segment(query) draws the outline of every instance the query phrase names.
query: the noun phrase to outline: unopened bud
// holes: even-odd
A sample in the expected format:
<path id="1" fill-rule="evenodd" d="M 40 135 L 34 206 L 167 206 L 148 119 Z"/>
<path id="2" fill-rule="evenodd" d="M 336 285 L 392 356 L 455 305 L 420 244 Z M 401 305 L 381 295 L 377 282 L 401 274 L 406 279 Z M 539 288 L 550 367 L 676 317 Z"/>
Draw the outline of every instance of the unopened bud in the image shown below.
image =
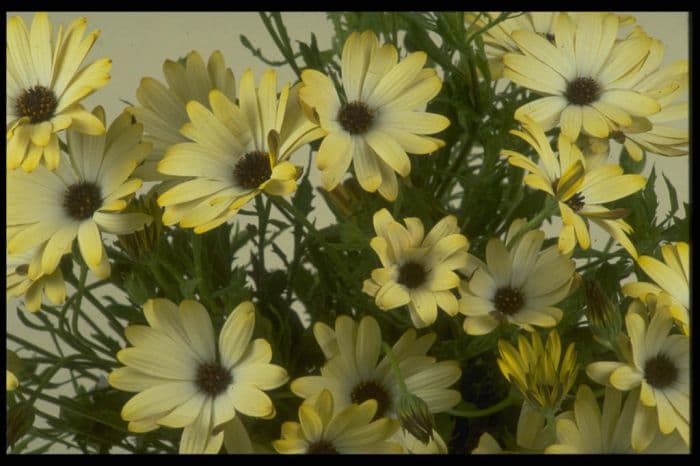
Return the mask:
<path id="1" fill-rule="evenodd" d="M 132 200 L 123 212 L 128 213 L 143 213 L 148 215 L 152 218 L 151 222 L 147 224 L 141 229 L 130 234 L 122 235 L 118 235 L 118 245 L 127 255 L 133 259 L 138 259 L 148 254 L 155 248 L 159 241 L 163 231 L 162 216 L 162 210 L 157 203 L 157 193 L 153 190 L 147 194 Z"/>
<path id="2" fill-rule="evenodd" d="M 408 392 L 405 392 L 400 395 L 398 405 L 398 414 L 400 423 L 403 429 L 408 432 L 424 444 L 428 444 L 432 438 L 435 427 L 433 416 L 424 400 L 419 397 Z"/>
<path id="3" fill-rule="evenodd" d="M 596 339 L 606 346 L 613 349 L 617 344 L 617 338 L 621 330 L 622 322 L 622 318 L 618 308 L 608 297 L 603 290 L 600 284 L 596 281 L 585 279 L 583 282 L 583 289 L 586 302 L 585 313 L 590 323 L 591 329 Z"/>

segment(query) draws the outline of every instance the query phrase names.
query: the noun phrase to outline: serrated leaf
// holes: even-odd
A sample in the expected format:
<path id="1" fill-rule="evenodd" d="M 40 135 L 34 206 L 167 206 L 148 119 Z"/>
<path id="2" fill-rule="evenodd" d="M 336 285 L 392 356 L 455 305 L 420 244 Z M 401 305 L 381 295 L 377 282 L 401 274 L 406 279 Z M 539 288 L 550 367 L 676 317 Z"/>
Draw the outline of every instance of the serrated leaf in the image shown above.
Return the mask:
<path id="1" fill-rule="evenodd" d="M 665 174 L 662 174 L 664 180 L 666 184 L 669 195 L 670 205 L 670 210 L 668 214 L 670 216 L 674 215 L 677 211 L 679 206 L 678 201 L 677 193 L 675 188 L 671 182 L 666 176 Z"/>

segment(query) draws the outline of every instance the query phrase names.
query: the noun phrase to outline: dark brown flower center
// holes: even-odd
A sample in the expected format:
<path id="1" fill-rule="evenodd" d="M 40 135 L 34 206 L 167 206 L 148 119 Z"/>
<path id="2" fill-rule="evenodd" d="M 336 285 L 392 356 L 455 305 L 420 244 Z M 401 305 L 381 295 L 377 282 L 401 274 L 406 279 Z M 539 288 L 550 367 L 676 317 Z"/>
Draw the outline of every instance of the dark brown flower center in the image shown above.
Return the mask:
<path id="1" fill-rule="evenodd" d="M 660 353 L 646 361 L 644 369 L 645 379 L 652 387 L 662 389 L 669 386 L 678 380 L 678 369 L 676 366 L 667 355 L 663 353 Z"/>
<path id="2" fill-rule="evenodd" d="M 234 169 L 234 178 L 236 183 L 241 187 L 245 189 L 253 189 L 257 188 L 264 182 L 270 179 L 272 171 L 270 164 L 269 154 L 259 151 L 254 151 L 244 155 L 237 163 Z"/>
<path id="3" fill-rule="evenodd" d="M 391 406 L 391 397 L 387 390 L 378 382 L 372 380 L 368 381 L 360 382 L 353 390 L 351 394 L 351 399 L 353 403 L 360 404 L 368 400 L 373 399 L 377 401 L 377 410 L 373 419 L 378 419 L 384 416 Z"/>
<path id="4" fill-rule="evenodd" d="M 28 270 L 29 266 L 28 264 L 21 264 L 15 268 L 15 273 L 21 276 L 25 276 L 28 274 Z"/>
<path id="5" fill-rule="evenodd" d="M 548 41 L 554 44 L 555 42 L 555 35 L 552 33 L 545 33 L 544 36 Z"/>
<path id="6" fill-rule="evenodd" d="M 213 397 L 222 393 L 232 383 L 232 376 L 229 371 L 224 368 L 219 364 L 215 362 L 200 364 L 197 372 L 196 385 L 204 393 Z"/>
<path id="7" fill-rule="evenodd" d="M 506 286 L 498 289 L 495 294 L 494 299 L 494 305 L 497 311 L 501 314 L 511 316 L 517 313 L 524 305 L 524 298 L 520 290 Z"/>
<path id="8" fill-rule="evenodd" d="M 626 137 L 624 133 L 616 130 L 617 131 L 612 131 L 610 134 L 610 138 L 611 138 L 620 144 L 624 144 Z"/>
<path id="9" fill-rule="evenodd" d="M 337 118 L 342 127 L 351 134 L 362 134 L 367 132 L 370 128 L 374 119 L 374 114 L 365 103 L 359 101 L 355 101 L 342 106 L 338 113 Z"/>
<path id="10" fill-rule="evenodd" d="M 314 443 L 309 446 L 307 450 L 307 454 L 340 454 L 331 442 L 323 440 L 318 440 L 320 441 Z"/>
<path id="11" fill-rule="evenodd" d="M 427 272 L 422 264 L 410 261 L 403 264 L 399 269 L 398 283 L 399 283 L 410 289 L 415 289 L 422 285 L 425 281 L 427 277 Z"/>
<path id="12" fill-rule="evenodd" d="M 28 117 L 31 123 L 38 123 L 49 120 L 53 116 L 58 104 L 57 98 L 52 90 L 40 85 L 37 85 L 24 90 L 15 101 L 15 111 L 18 116 L 23 117 Z"/>
<path id="13" fill-rule="evenodd" d="M 585 203 L 585 197 L 579 192 L 576 193 L 564 203 L 569 206 L 574 212 L 578 212 L 584 207 Z"/>
<path id="14" fill-rule="evenodd" d="M 575 105 L 588 105 L 598 100 L 600 93 L 600 86 L 594 79 L 587 77 L 579 77 L 568 83 L 565 95 L 569 102 Z"/>
<path id="15" fill-rule="evenodd" d="M 99 186 L 92 182 L 82 181 L 68 187 L 64 195 L 63 206 L 67 214 L 74 219 L 79 220 L 83 220 L 91 217 L 96 210 L 101 206 L 102 201 L 101 190 Z"/>

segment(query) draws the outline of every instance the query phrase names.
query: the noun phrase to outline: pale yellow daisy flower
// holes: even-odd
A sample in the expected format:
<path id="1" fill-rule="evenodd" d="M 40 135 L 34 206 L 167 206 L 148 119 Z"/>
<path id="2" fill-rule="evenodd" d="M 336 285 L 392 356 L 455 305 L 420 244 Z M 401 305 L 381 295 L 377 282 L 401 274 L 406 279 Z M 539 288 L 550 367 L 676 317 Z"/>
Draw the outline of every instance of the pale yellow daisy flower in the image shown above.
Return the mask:
<path id="1" fill-rule="evenodd" d="M 636 452 L 644 450 L 652 441 L 657 430 L 666 435 L 676 431 L 689 446 L 690 385 L 689 336 L 670 333 L 673 327 L 673 320 L 667 308 L 657 306 L 653 295 L 648 295 L 646 303 L 650 313 L 638 299 L 633 303 L 625 318 L 626 326 L 631 346 L 631 357 L 629 361 L 621 362 L 596 362 L 588 365 L 587 373 L 590 378 L 601 384 L 611 385 L 619 390 L 628 391 L 641 387 L 639 401 L 636 405 L 632 431 L 632 446 Z"/>
<path id="2" fill-rule="evenodd" d="M 157 203 L 165 208 L 162 221 L 166 225 L 178 224 L 184 228 L 194 228 L 195 233 L 204 233 L 233 218 L 241 207 L 263 191 L 269 195 L 279 196 L 293 193 L 302 170 L 287 160 L 297 149 L 321 136 L 322 132 L 317 126 L 306 119 L 297 97 L 299 85 L 290 88 L 287 83 L 277 97 L 277 73 L 271 69 L 264 73 L 259 88 L 255 88 L 252 70 L 245 71 L 240 82 L 238 106 L 218 89 L 210 91 L 208 97 L 211 110 L 197 101 L 190 101 L 186 107 L 189 120 L 179 131 L 191 141 L 170 146 L 157 166 L 159 173 L 181 177 L 178 183 L 160 195 Z"/>
<path id="3" fill-rule="evenodd" d="M 439 93 L 442 83 L 435 70 L 423 68 L 428 57 L 423 51 L 411 53 L 399 62 L 396 48 L 390 44 L 379 46 L 377 36 L 371 30 L 361 33 L 353 32 L 347 39 L 342 50 L 342 94 L 338 93 L 329 77 L 315 70 L 309 69 L 303 71 L 301 76 L 304 85 L 300 91 L 301 98 L 314 114 L 325 134 L 317 155 L 316 161 L 325 190 L 332 190 L 342 179 L 352 161 L 358 182 L 366 192 L 379 192 L 386 200 L 394 201 L 399 193 L 396 173 L 406 178 L 411 172 L 411 163 L 407 154 L 430 154 L 444 145 L 443 141 L 426 135 L 438 133 L 449 126 L 449 120 L 441 115 L 425 112 L 426 104 Z"/>
<path id="4" fill-rule="evenodd" d="M 36 246 L 36 252 L 29 264 L 28 277 L 35 281 L 41 274 L 48 275 L 54 272 L 62 256 L 70 251 L 73 240 L 77 237 L 81 252 L 87 264 L 95 274 L 102 278 L 108 276 L 110 268 L 101 238 L 101 233 L 121 234 L 135 231 L 151 220 L 144 214 L 120 214 L 127 204 L 125 199 L 141 186 L 141 179 L 129 178 L 134 168 L 150 150 L 150 145 L 140 142 L 142 126 L 132 123 L 130 115 L 124 113 L 111 124 L 107 133 L 97 136 L 89 136 L 70 129 L 67 133 L 70 154 L 66 161 L 53 172 L 40 167 L 30 175 L 19 171 L 8 172 L 8 254 L 18 254 Z M 93 113 L 98 120 L 104 122 L 104 110 L 98 106 Z"/>
<path id="5" fill-rule="evenodd" d="M 514 385 L 530 405 L 544 415 L 558 413 L 562 402 L 575 383 L 579 368 L 577 361 L 577 353 L 573 342 L 569 344 L 563 356 L 560 337 L 556 330 L 551 330 L 544 345 L 538 332 L 532 332 L 529 342 L 523 335 L 518 335 L 518 348 L 503 340 L 499 340 L 498 345 L 500 357 L 497 361 L 499 367 L 505 378 Z"/>
<path id="6" fill-rule="evenodd" d="M 645 118 L 632 118 L 632 124 L 626 127 L 620 126 L 609 135 L 618 142 L 622 143 L 630 156 L 637 161 L 641 161 L 643 152 L 673 157 L 687 155 L 689 150 L 689 134 L 688 130 L 689 108 L 687 100 L 679 101 L 687 96 L 688 86 L 688 60 L 679 60 L 663 68 L 644 79 L 636 86 L 639 91 L 658 100 L 662 110 Z"/>
<path id="7" fill-rule="evenodd" d="M 363 282 L 363 291 L 371 296 L 375 297 L 375 302 L 380 309 L 388 310 L 407 305 L 413 325 L 419 329 L 435 323 L 438 306 L 451 316 L 457 315 L 458 301 L 452 290 L 459 286 L 459 277 L 453 270 L 467 266 L 469 258 L 467 251 L 469 243 L 466 237 L 460 233 L 456 218 L 452 216 L 445 217 L 436 224 L 426 236 L 424 232 L 424 227 L 420 219 L 412 217 L 404 219 L 405 226 L 393 219 L 388 209 L 381 209 L 374 214 L 373 221 L 377 236 L 371 239 L 370 245 L 377 254 L 383 267 L 373 270 L 370 278 Z"/>
<path id="8" fill-rule="evenodd" d="M 226 67 L 222 53 L 217 50 L 211 54 L 206 65 L 198 51 L 192 51 L 181 61 L 166 60 L 163 65 L 163 74 L 165 78 L 165 84 L 151 77 L 142 78 L 136 93 L 139 105 L 127 109 L 144 127 L 144 142 L 153 143 L 153 150 L 142 164 L 135 171 L 135 175 L 146 181 L 155 181 L 172 178 L 156 171 L 156 166 L 170 146 L 189 141 L 179 130 L 189 119 L 186 108 L 187 102 L 196 101 L 209 109 L 209 94 L 211 90 L 218 89 L 233 103 L 236 99 L 234 75 L 230 68 Z"/>
<path id="9" fill-rule="evenodd" d="M 513 324 L 528 331 L 535 331 L 533 326 L 546 327 L 553 327 L 561 320 L 563 313 L 556 305 L 569 295 L 574 281 L 575 264 L 569 257 L 560 254 L 556 245 L 541 251 L 545 233 L 539 230 L 529 231 L 521 236 L 510 248 L 506 247 L 517 234 L 524 224 L 524 220 L 520 219 L 512 223 L 507 234 L 505 243 L 497 238 L 491 238 L 486 245 L 486 264 L 480 262 L 469 279 L 463 282 L 460 288 L 461 297 L 459 311 L 467 316 L 463 324 L 464 331 L 471 335 L 481 335 L 489 333 L 501 324 Z"/>
<path id="10" fill-rule="evenodd" d="M 334 330 L 322 323 L 315 323 L 313 330 L 317 341 L 327 359 L 318 376 L 306 376 L 294 380 L 291 385 L 292 392 L 305 399 L 316 395 L 324 389 L 331 390 L 337 409 L 353 403 L 361 403 L 370 399 L 376 400 L 378 405 L 375 417 L 398 418 L 399 399 L 401 394 L 400 386 L 392 369 L 390 359 L 386 356 L 379 360 L 382 344 L 381 330 L 376 320 L 368 316 L 363 318 L 358 325 L 353 319 L 347 316 L 339 316 L 336 320 Z M 409 392 L 423 400 L 431 413 L 443 412 L 455 406 L 462 399 L 459 391 L 447 388 L 460 379 L 461 371 L 456 361 L 439 361 L 426 355 L 437 337 L 431 333 L 416 339 L 416 330 L 408 329 L 393 346 L 393 352 L 401 368 L 401 373 Z"/>
<path id="11" fill-rule="evenodd" d="M 591 389 L 586 385 L 579 385 L 573 411 L 568 411 L 557 417 L 556 426 L 557 441 L 545 449 L 545 453 L 584 454 L 604 454 L 637 453 L 632 449 L 631 440 L 635 409 L 639 398 L 639 390 L 630 392 L 622 404 L 623 393 L 610 386 L 605 388 L 605 395 L 601 409 Z M 658 432 L 651 444 L 642 452 L 655 454 L 672 453 L 690 453 L 688 448 L 677 433 L 665 435 Z"/>
<path id="12" fill-rule="evenodd" d="M 29 265 L 35 253 L 35 248 L 20 254 L 8 255 L 6 259 L 6 293 L 8 299 L 24 297 L 25 309 L 32 312 L 38 311 L 42 303 L 42 295 L 45 295 L 52 304 L 57 305 L 63 304 L 66 297 L 66 288 L 60 267 L 50 274 L 42 275 L 33 280 L 28 277 Z"/>
<path id="13" fill-rule="evenodd" d="M 637 251 L 627 235 L 632 232 L 631 226 L 622 220 L 627 211 L 619 209 L 610 210 L 603 204 L 623 198 L 640 190 L 645 186 L 646 180 L 643 176 L 635 174 L 624 174 L 620 165 L 610 164 L 599 164 L 589 167 L 579 148 L 571 140 L 561 133 L 558 139 L 558 154 L 555 155 L 541 126 L 527 116 L 522 116 L 519 121 L 525 131 L 512 130 L 511 133 L 526 141 L 539 155 L 539 164 L 535 164 L 530 158 L 511 150 L 502 150 L 501 155 L 508 157 L 508 162 L 529 172 L 524 178 L 524 182 L 532 188 L 546 192 L 557 201 L 563 224 L 562 229 L 559 234 L 559 248 L 564 253 L 570 253 L 578 243 L 584 250 L 590 248 L 590 235 L 588 229 L 588 220 L 602 228 L 628 251 L 632 257 L 637 258 Z"/>
<path id="14" fill-rule="evenodd" d="M 622 292 L 628 296 L 645 299 L 648 294 L 657 295 L 658 305 L 662 307 L 668 306 L 671 314 L 680 324 L 683 331 L 688 336 L 690 332 L 690 322 L 689 313 L 690 305 L 689 278 L 690 268 L 690 250 L 688 243 L 683 242 L 664 244 L 661 248 L 664 263 L 651 256 L 640 256 L 637 261 L 638 266 L 656 283 L 642 282 L 634 282 L 625 284 L 622 288 Z"/>
<path id="15" fill-rule="evenodd" d="M 150 149 L 150 144 L 141 143 L 142 125 L 133 123 L 130 114 L 123 112 L 109 127 L 106 133 L 96 136 L 82 134 L 70 128 L 67 133 L 69 156 L 54 172 L 40 166 L 30 174 L 15 170 L 8 173 L 8 254 L 16 254 L 38 247 L 28 267 L 28 277 L 34 281 L 41 275 L 50 275 L 55 271 L 62 256 L 70 252 L 73 242 L 77 238 L 81 254 L 90 270 L 101 279 L 110 275 L 110 266 L 102 239 L 102 233 L 125 234 L 139 229 L 152 220 L 148 215 L 139 213 L 120 213 L 127 205 L 127 200 L 142 184 L 141 180 L 131 177 L 133 170 L 144 158 Z M 98 120 L 104 122 L 104 110 L 99 106 L 92 112 Z"/>
<path id="16" fill-rule="evenodd" d="M 492 80 L 502 77 L 503 67 L 502 61 L 504 53 L 521 51 L 518 44 L 511 36 L 513 32 L 521 29 L 531 31 L 554 43 L 555 38 L 554 34 L 557 17 L 563 12 L 552 12 L 539 11 L 535 12 L 510 12 L 510 17 L 485 30 L 481 36 L 486 46 L 485 51 L 488 58 Z M 465 26 L 474 28 L 474 30 L 485 28 L 504 12 L 465 12 Z M 618 16 L 620 26 L 629 26 L 637 20 L 631 16 Z M 565 12 L 576 23 L 582 13 L 576 12 Z"/>
<path id="17" fill-rule="evenodd" d="M 116 389 L 138 393 L 124 405 L 121 414 L 131 432 L 148 432 L 159 427 L 184 428 L 179 447 L 180 453 L 218 453 L 224 441 L 223 425 L 240 413 L 250 417 L 271 418 L 275 416 L 275 407 L 265 392 L 285 384 L 288 379 L 285 369 L 270 363 L 273 351 L 265 339 L 252 339 L 255 322 L 255 310 L 252 302 L 246 301 L 238 305 L 227 318 L 217 340 L 208 311 L 195 300 L 183 300 L 179 306 L 164 298 L 148 300 L 144 306 L 144 315 L 149 325 L 130 325 L 125 331 L 126 338 L 133 346 L 120 351 L 116 358 L 127 367 L 117 368 L 109 374 L 108 382 Z"/>
<path id="18" fill-rule="evenodd" d="M 299 422 L 285 422 L 282 426 L 281 439 L 273 441 L 273 447 L 281 454 L 379 454 L 402 453 L 401 447 L 398 443 L 390 441 L 391 437 L 398 429 L 398 421 L 386 418 L 376 419 L 377 402 L 371 399 L 358 404 L 351 404 L 342 409 L 335 406 L 332 394 L 327 390 L 322 390 L 318 395 L 304 401 L 298 410 Z"/>
<path id="19" fill-rule="evenodd" d="M 42 163 L 50 170 L 54 170 L 60 163 L 60 151 L 57 133 L 67 128 L 87 134 L 98 135 L 105 131 L 104 123 L 80 106 L 80 101 L 108 83 L 111 60 L 106 58 L 100 59 L 87 66 L 80 68 L 99 34 L 99 30 L 92 31 L 85 37 L 87 22 L 85 18 L 78 18 L 65 29 L 60 25 L 56 38 L 52 32 L 52 26 L 46 13 L 36 13 L 29 31 L 21 17 L 15 16 L 8 19 L 7 28 L 6 116 L 7 120 L 7 167 L 12 170 L 20 166 L 29 173 Z"/>
<path id="20" fill-rule="evenodd" d="M 581 13 L 576 22 L 567 14 L 558 14 L 554 26 L 554 44 L 532 31 L 518 30 L 510 35 L 523 53 L 508 53 L 503 57 L 504 67 L 504 77 L 543 96 L 519 108 L 516 112 L 516 118 L 526 115 L 531 117 L 547 130 L 559 125 L 563 134 L 575 141 L 581 131 L 592 136 L 604 138 L 614 129 L 612 125 L 629 126 L 632 122 L 631 117 L 645 117 L 658 112 L 661 108 L 658 102 L 637 89 L 636 85 L 654 69 L 650 69 L 652 64 L 659 66 L 652 56 L 652 39 L 644 34 L 634 31 L 625 40 L 617 41 L 619 18 L 612 13 Z"/>

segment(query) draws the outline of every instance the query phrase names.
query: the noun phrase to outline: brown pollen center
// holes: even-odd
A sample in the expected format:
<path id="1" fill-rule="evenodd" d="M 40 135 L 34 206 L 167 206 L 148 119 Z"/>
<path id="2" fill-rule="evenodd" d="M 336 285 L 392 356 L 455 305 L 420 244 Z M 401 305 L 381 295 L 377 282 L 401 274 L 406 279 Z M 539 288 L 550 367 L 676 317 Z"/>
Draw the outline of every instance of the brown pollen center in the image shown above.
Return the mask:
<path id="1" fill-rule="evenodd" d="M 370 129 L 374 120 L 374 114 L 364 102 L 356 101 L 342 106 L 338 113 L 337 118 L 341 126 L 347 131 L 352 134 L 364 134 Z"/>
<path id="2" fill-rule="evenodd" d="M 234 168 L 234 179 L 237 185 L 245 189 L 253 189 L 257 188 L 264 182 L 270 179 L 272 172 L 270 164 L 269 154 L 259 151 L 254 151 L 246 154 L 239 160 Z"/>
<path id="3" fill-rule="evenodd" d="M 593 79 L 589 77 L 578 77 L 568 83 L 565 95 L 569 102 L 575 105 L 588 105 L 598 100 L 600 96 L 600 85 Z"/>
<path id="4" fill-rule="evenodd" d="M 23 117 L 28 117 L 33 125 L 34 124 L 49 120 L 54 114 L 58 103 L 57 99 L 53 91 L 41 85 L 37 85 L 24 90 L 15 101 L 15 111 L 18 116 Z"/>

